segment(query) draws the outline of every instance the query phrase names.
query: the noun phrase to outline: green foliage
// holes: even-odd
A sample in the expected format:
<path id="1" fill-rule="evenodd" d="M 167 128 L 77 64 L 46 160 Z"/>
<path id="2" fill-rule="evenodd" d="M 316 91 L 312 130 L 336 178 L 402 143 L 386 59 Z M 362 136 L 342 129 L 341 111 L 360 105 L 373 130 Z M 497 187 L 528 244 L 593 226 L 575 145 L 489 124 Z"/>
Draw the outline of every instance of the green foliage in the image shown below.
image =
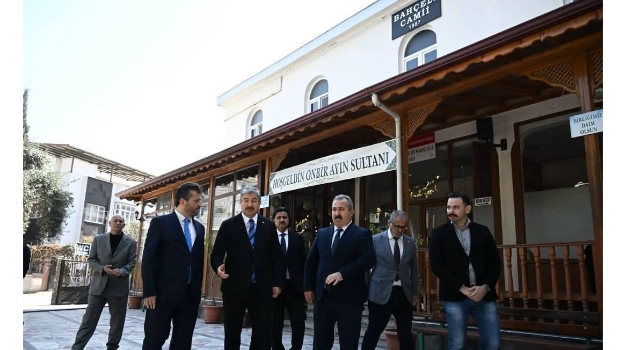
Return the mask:
<path id="1" fill-rule="evenodd" d="M 379 233 L 382 232 L 380 228 L 376 224 L 372 223 L 369 224 L 369 229 L 372 233 L 374 235 Z"/>
<path id="2" fill-rule="evenodd" d="M 30 246 L 31 252 L 30 271 L 34 271 L 41 272 L 43 266 L 46 262 L 50 262 L 52 258 L 59 257 L 63 257 L 69 259 L 73 259 L 75 252 L 75 248 L 71 245 L 67 245 L 63 246 L 53 244 L 55 245 L 44 245 Z"/>
<path id="3" fill-rule="evenodd" d="M 52 170 L 51 164 L 45 153 L 29 140 L 28 134 L 27 113 L 28 92 L 25 88 L 23 95 L 23 236 L 31 222 L 30 217 L 35 214 L 40 233 L 35 237 L 29 237 L 29 242 L 39 244 L 58 237 L 62 232 L 62 224 L 70 214 L 73 201 L 72 194 L 64 189 L 63 182 L 60 175 Z"/>
<path id="4" fill-rule="evenodd" d="M 123 232 L 132 238 L 137 242 L 138 240 L 139 231 L 140 227 L 140 221 L 136 220 L 126 224 L 125 229 L 124 227 Z"/>

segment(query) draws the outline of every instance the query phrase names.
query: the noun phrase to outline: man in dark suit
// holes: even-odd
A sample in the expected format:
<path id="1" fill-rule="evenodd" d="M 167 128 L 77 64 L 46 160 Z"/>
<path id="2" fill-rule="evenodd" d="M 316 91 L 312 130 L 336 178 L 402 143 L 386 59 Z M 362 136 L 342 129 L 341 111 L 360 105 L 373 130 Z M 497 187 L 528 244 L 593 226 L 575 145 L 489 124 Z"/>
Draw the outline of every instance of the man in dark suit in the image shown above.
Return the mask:
<path id="1" fill-rule="evenodd" d="M 147 234 L 142 260 L 143 302 L 147 309 L 144 327 L 145 335 L 142 350 L 160 350 L 168 337 L 173 323 L 173 328 L 170 346 L 171 350 L 183 350 L 190 349 L 200 301 L 204 259 L 204 225 L 193 219 L 200 210 L 202 189 L 195 183 L 185 183 L 179 187 L 175 195 L 175 211 L 152 219 Z"/>
<path id="2" fill-rule="evenodd" d="M 334 342 L 334 328 L 337 321 L 340 346 L 341 350 L 357 350 L 359 342 L 363 305 L 367 298 L 367 289 L 365 281 L 365 273 L 376 263 L 372 240 L 372 233 L 368 229 L 360 227 L 353 223 L 354 208 L 352 199 L 346 195 L 338 195 L 333 199 L 332 206 L 333 225 L 319 230 L 312 244 L 306 261 L 304 281 L 305 298 L 308 303 L 314 303 L 314 340 L 313 349 L 318 350 L 330 350 Z"/>
<path id="3" fill-rule="evenodd" d="M 124 218 L 119 215 L 115 215 L 109 220 L 110 232 L 95 237 L 91 245 L 88 261 L 91 271 L 91 279 L 89 289 L 88 304 L 76 337 L 75 342 L 71 348 L 73 350 L 83 350 L 94 333 L 97 326 L 105 304 L 108 303 L 110 315 L 110 327 L 108 340 L 106 345 L 107 349 L 116 350 L 119 346 L 125 324 L 129 287 L 129 276 L 136 263 L 136 252 L 137 244 L 135 240 L 123 234 L 125 223 Z"/>
<path id="4" fill-rule="evenodd" d="M 376 262 L 372 271 L 369 283 L 369 323 L 363 339 L 362 350 L 372 350 L 376 348 L 380 336 L 387 325 L 392 314 L 396 321 L 400 350 L 414 350 L 412 335 L 413 307 L 418 300 L 418 276 L 416 256 L 416 245 L 414 239 L 406 234 L 410 226 L 408 214 L 401 210 L 395 210 L 390 214 L 389 229 L 372 237 L 376 256 Z"/>
<path id="5" fill-rule="evenodd" d="M 282 292 L 274 302 L 272 330 L 271 333 L 271 350 L 285 350 L 282 341 L 282 337 L 284 321 L 284 311 L 287 310 L 292 330 L 291 350 L 302 350 L 305 327 L 305 302 L 303 290 L 303 285 L 304 267 L 307 254 L 302 236 L 297 233 L 293 233 L 289 232 L 289 212 L 284 208 L 279 208 L 274 211 L 272 216 L 277 228 L 281 248 L 285 255 L 286 279 L 284 288 Z"/>
<path id="6" fill-rule="evenodd" d="M 221 289 L 223 295 L 224 341 L 226 350 L 240 350 L 241 333 L 245 310 L 248 310 L 252 329 L 250 349 L 269 349 L 273 298 L 277 298 L 284 286 L 285 275 L 284 256 L 279 245 L 276 227 L 273 222 L 258 214 L 261 195 L 256 187 L 246 187 L 241 190 L 240 197 L 241 213 L 222 222 L 215 241 L 210 258 L 212 268 L 222 280 Z"/>
<path id="7" fill-rule="evenodd" d="M 457 193 L 448 194 L 447 211 L 449 222 L 433 230 L 429 250 L 432 271 L 440 280 L 440 297 L 444 305 L 448 330 L 448 349 L 465 349 L 467 320 L 469 315 L 473 316 L 480 332 L 483 349 L 498 349 L 500 344 L 500 330 L 496 302 L 497 294 L 494 289 L 499 277 L 502 265 L 497 247 L 492 234 L 486 226 L 471 221 L 468 216 L 472 209 L 469 198 L 465 195 Z"/>

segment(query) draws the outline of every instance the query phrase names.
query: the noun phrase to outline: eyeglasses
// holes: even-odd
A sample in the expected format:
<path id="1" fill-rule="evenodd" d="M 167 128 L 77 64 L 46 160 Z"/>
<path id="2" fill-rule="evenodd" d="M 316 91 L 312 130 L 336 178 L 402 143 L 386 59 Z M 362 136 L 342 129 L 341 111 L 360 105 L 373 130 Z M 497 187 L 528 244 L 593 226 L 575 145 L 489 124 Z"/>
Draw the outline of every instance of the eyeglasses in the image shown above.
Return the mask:
<path id="1" fill-rule="evenodd" d="M 391 223 L 391 227 L 392 226 L 397 229 L 402 231 L 403 230 L 409 229 L 408 228 L 408 226 L 404 226 L 398 225 Z"/>

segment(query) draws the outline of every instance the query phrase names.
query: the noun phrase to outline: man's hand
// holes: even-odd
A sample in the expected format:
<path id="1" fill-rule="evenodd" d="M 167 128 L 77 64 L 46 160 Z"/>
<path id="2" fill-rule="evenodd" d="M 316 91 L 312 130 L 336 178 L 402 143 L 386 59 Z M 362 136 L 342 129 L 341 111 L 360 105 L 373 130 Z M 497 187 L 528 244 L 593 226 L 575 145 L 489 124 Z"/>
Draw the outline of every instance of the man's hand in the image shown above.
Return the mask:
<path id="1" fill-rule="evenodd" d="M 113 265 L 105 265 L 103 269 L 104 271 L 105 272 L 110 275 L 115 275 L 115 271 L 111 269 L 111 266 Z"/>
<path id="2" fill-rule="evenodd" d="M 225 264 L 223 264 L 218 267 L 217 272 L 218 276 L 223 279 L 227 279 L 229 276 L 229 275 L 225 273 Z"/>
<path id="3" fill-rule="evenodd" d="M 314 300 L 314 292 L 312 291 L 305 291 L 304 293 L 306 302 L 309 304 L 313 304 Z"/>
<path id="4" fill-rule="evenodd" d="M 477 302 L 483 299 L 487 292 L 487 289 L 484 284 L 480 286 L 476 286 L 469 288 L 470 293 L 471 294 L 467 296 L 472 300 L 476 302 Z"/>
<path id="5" fill-rule="evenodd" d="M 327 276 L 326 280 L 325 281 L 326 284 L 336 285 L 341 281 L 343 280 L 342 276 L 340 272 L 336 272 Z"/>
<path id="6" fill-rule="evenodd" d="M 275 287 L 272 287 L 273 294 L 272 296 L 273 298 L 277 298 L 281 292 L 281 288 L 279 287 L 273 286 Z"/>
<path id="7" fill-rule="evenodd" d="M 114 269 L 112 270 L 114 275 L 120 277 L 124 275 L 121 271 L 120 269 Z"/>
<path id="8" fill-rule="evenodd" d="M 471 293 L 471 289 L 463 285 L 459 290 L 462 294 L 468 297 L 470 297 Z"/>
<path id="9" fill-rule="evenodd" d="M 155 309 L 157 296 L 151 296 L 143 299 L 143 303 L 146 308 L 149 309 Z"/>

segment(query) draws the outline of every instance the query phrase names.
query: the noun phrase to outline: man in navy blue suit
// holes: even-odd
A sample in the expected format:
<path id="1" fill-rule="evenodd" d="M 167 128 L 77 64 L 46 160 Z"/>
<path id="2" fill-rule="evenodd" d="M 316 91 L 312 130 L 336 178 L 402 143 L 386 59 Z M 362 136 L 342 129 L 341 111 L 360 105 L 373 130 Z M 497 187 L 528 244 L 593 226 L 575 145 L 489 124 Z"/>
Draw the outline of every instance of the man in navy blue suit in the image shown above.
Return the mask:
<path id="1" fill-rule="evenodd" d="M 278 297 L 285 283 L 285 275 L 284 254 L 278 241 L 277 229 L 272 221 L 258 214 L 261 196 L 259 190 L 254 187 L 244 187 L 240 193 L 241 213 L 226 220 L 221 223 L 210 257 L 211 267 L 222 280 L 221 289 L 223 294 L 224 346 L 226 350 L 240 350 L 243 318 L 247 309 L 252 327 L 250 350 L 268 350 L 270 346 L 270 336 L 273 299 Z"/>
<path id="2" fill-rule="evenodd" d="M 145 335 L 142 350 L 160 350 L 168 337 L 173 323 L 173 329 L 169 349 L 174 350 L 183 350 L 190 349 L 200 301 L 204 259 L 204 226 L 194 219 L 201 206 L 201 187 L 195 183 L 185 183 L 179 187 L 175 195 L 175 211 L 152 219 L 148 230 L 142 259 L 143 303 L 147 309 L 144 326 Z"/>
<path id="3" fill-rule="evenodd" d="M 371 269 L 375 262 L 375 256 L 371 231 L 352 222 L 354 208 L 352 199 L 346 195 L 337 195 L 332 202 L 332 213 L 333 225 L 319 230 L 310 249 L 305 266 L 304 289 L 307 303 L 314 303 L 314 331 L 313 350 L 330 350 L 334 342 L 334 328 L 337 321 L 341 350 L 357 350 L 360 336 L 362 312 L 367 298 L 367 289 L 365 281 L 365 273 Z"/>

